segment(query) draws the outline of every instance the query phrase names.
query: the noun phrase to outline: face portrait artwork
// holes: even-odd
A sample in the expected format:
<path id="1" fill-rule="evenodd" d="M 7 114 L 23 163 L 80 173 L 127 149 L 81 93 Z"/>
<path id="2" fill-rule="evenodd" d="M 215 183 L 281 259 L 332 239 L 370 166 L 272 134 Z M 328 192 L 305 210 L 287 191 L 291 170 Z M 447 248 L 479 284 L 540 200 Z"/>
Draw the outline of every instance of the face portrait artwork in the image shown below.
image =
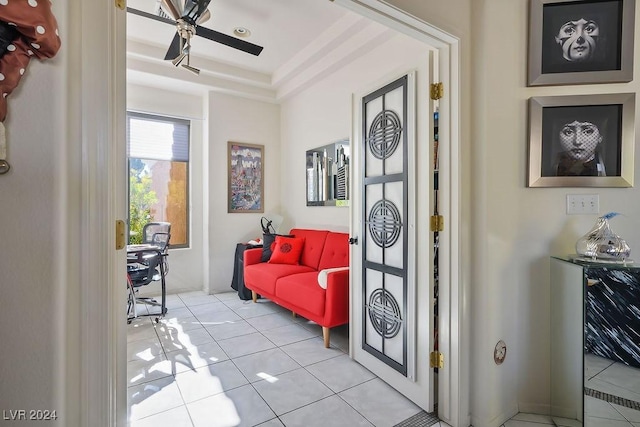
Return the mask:
<path id="1" fill-rule="evenodd" d="M 543 134 L 542 155 L 543 161 L 542 176 L 620 176 L 621 124 L 621 111 L 619 105 L 596 105 L 594 106 L 578 106 L 544 107 L 543 112 Z"/>
<path id="2" fill-rule="evenodd" d="M 589 121 L 584 121 L 574 120 L 564 124 L 559 133 L 559 142 L 562 149 L 558 156 L 558 163 L 556 169 L 556 176 L 606 176 L 605 166 L 597 154 L 597 150 L 603 139 L 600 129 L 597 125 Z"/>
<path id="3" fill-rule="evenodd" d="M 581 18 L 574 21 L 569 21 L 562 25 L 556 37 L 556 42 L 561 46 L 564 59 L 570 62 L 577 62 L 588 61 L 595 57 L 595 53 L 598 47 L 599 27 L 598 23 L 593 20 L 587 20 Z"/>
<path id="4" fill-rule="evenodd" d="M 593 2 L 571 1 L 545 4 L 543 11 L 543 36 L 542 73 L 553 73 L 614 70 L 620 68 L 621 44 L 618 35 L 622 20 L 622 4 L 620 0 L 602 0 Z"/>

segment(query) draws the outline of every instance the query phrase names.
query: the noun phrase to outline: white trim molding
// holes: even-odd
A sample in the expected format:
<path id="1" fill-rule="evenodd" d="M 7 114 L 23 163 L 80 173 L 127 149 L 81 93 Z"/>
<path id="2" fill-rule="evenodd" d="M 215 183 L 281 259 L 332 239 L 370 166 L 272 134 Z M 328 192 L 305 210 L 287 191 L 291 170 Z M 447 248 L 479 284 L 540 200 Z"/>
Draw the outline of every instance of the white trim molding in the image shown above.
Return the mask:
<path id="1" fill-rule="evenodd" d="M 125 64 L 125 11 L 117 9 L 113 2 L 98 0 L 83 0 L 70 9 L 76 8 L 73 31 L 71 54 L 78 69 L 72 71 L 79 76 L 79 88 L 70 83 L 71 110 L 69 116 L 71 129 L 78 129 L 81 140 L 81 195 L 79 247 L 80 251 L 80 382 L 79 425 L 126 426 L 126 321 L 120 302 L 124 300 L 125 287 L 124 270 L 124 252 L 115 251 L 115 219 L 123 215 L 125 203 L 117 197 L 124 197 L 123 182 L 126 169 L 122 169 L 124 164 Z"/>

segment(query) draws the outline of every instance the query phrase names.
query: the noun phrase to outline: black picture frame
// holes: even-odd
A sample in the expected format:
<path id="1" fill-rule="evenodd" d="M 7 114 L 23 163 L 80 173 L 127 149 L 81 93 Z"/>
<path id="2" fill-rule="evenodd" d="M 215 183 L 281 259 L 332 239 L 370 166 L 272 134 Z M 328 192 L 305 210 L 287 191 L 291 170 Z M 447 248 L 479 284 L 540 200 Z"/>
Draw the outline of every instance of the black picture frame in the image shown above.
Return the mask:
<path id="1" fill-rule="evenodd" d="M 634 174 L 635 118 L 635 94 L 631 93 L 616 94 L 534 97 L 529 100 L 529 156 L 528 187 L 632 187 Z M 562 133 L 579 134 L 575 129 L 588 130 L 594 136 L 579 143 L 571 142 L 570 138 L 566 137 L 563 146 Z M 572 159 L 581 156 L 583 161 L 577 162 Z M 573 149 L 579 154 L 571 154 Z M 590 155 L 590 149 L 596 150 Z"/>
<path id="2" fill-rule="evenodd" d="M 531 0 L 530 5 L 529 30 L 529 69 L 528 86 L 567 84 L 630 82 L 633 78 L 633 58 L 635 7 L 635 0 Z"/>

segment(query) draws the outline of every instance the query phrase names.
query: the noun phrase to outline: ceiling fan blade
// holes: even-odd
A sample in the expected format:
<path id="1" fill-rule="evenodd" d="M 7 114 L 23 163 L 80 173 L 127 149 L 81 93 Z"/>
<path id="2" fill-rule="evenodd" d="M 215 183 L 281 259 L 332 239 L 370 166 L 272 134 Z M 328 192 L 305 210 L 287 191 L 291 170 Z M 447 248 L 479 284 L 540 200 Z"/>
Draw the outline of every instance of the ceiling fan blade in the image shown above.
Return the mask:
<path id="1" fill-rule="evenodd" d="M 163 10 L 176 21 L 181 17 L 182 10 L 181 10 L 179 5 L 175 4 L 174 0 L 161 0 L 160 4 Z"/>
<path id="2" fill-rule="evenodd" d="M 164 59 L 167 60 L 172 60 L 179 56 L 181 52 L 181 38 L 178 33 L 176 33 L 168 49 Z M 183 44 L 184 46 L 184 41 Z"/>
<path id="3" fill-rule="evenodd" d="M 170 19 L 166 18 L 150 13 L 129 7 L 127 7 L 127 12 L 140 16 L 148 18 L 169 24 L 174 25 L 176 24 L 176 22 Z"/>
<path id="4" fill-rule="evenodd" d="M 184 7 L 181 18 L 190 23 L 194 25 L 198 22 L 202 14 L 203 14 L 207 11 L 207 7 L 211 0 L 184 0 Z"/>
<path id="5" fill-rule="evenodd" d="M 228 46 L 245 52 L 257 56 L 262 52 L 263 47 L 251 43 L 219 32 L 202 26 L 196 26 L 196 33 L 197 35 L 208 39 Z"/>
<path id="6" fill-rule="evenodd" d="M 198 19 L 197 18 L 196 24 L 199 25 L 209 20 L 211 16 L 211 14 L 209 10 L 208 9 L 203 13 L 202 13 Z"/>

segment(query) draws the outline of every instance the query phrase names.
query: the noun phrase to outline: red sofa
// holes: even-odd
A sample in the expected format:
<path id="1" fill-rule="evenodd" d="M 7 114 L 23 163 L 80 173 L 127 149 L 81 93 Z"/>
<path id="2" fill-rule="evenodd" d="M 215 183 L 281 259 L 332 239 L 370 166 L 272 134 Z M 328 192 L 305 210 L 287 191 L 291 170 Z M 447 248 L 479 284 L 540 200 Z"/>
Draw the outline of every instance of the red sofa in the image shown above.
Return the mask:
<path id="1" fill-rule="evenodd" d="M 349 267 L 349 251 L 348 234 L 324 230 L 292 229 L 289 234 L 298 237 L 304 237 L 304 244 L 298 265 L 261 262 L 262 248 L 251 249 L 244 251 L 244 276 L 245 286 L 252 291 L 253 302 L 257 302 L 258 294 L 292 311 L 295 316 L 297 314 L 322 326 L 325 347 L 329 347 L 330 335 L 329 328 L 348 323 L 349 317 L 349 273 L 348 269 L 338 267 Z"/>

